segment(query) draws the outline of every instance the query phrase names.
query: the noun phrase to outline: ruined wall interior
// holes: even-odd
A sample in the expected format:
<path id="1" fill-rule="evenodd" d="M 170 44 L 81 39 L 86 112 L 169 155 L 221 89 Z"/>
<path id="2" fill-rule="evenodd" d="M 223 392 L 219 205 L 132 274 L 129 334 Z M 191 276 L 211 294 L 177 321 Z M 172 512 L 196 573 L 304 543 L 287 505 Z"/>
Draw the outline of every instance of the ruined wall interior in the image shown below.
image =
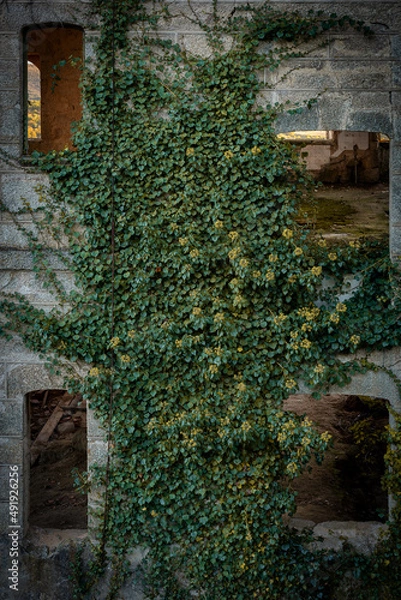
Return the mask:
<path id="1" fill-rule="evenodd" d="M 78 86 L 80 75 L 79 62 L 82 58 L 83 46 L 83 36 L 81 30 L 70 26 L 61 28 L 54 25 L 39 29 L 33 28 L 24 32 L 25 57 L 24 62 L 31 61 L 39 68 L 40 78 L 41 136 L 37 139 L 27 139 L 23 149 L 28 153 L 37 150 L 43 152 L 54 150 L 63 150 L 69 143 L 71 124 L 80 119 L 81 115 L 80 91 Z M 71 61 L 75 63 L 75 68 Z"/>
<path id="2" fill-rule="evenodd" d="M 263 74 L 265 85 L 260 102 L 302 102 L 325 90 L 313 107 L 300 114 L 283 116 L 279 123 L 279 131 L 316 130 L 360 132 L 360 143 L 366 145 L 367 132 L 381 132 L 390 138 L 390 254 L 396 260 L 401 254 L 401 7 L 399 0 L 336 0 L 315 2 L 308 0 L 274 0 L 275 5 L 301 10 L 318 9 L 349 15 L 365 21 L 376 33 L 372 39 L 364 38 L 353 30 L 330 33 L 327 46 L 313 50 L 307 58 L 294 59 L 287 77 L 282 79 L 280 74 Z M 87 1 L 19 0 L 15 2 L 0 2 L 0 198 L 4 208 L 0 213 L 0 284 L 3 292 L 20 292 L 39 307 L 52 307 L 54 298 L 35 279 L 26 241 L 7 211 L 22 208 L 24 197 L 36 208 L 38 201 L 37 185 L 46 185 L 46 178 L 32 170 L 26 157 L 26 92 L 24 88 L 26 52 L 34 55 L 49 51 L 55 62 L 65 58 L 52 47 L 58 32 L 47 35 L 40 24 L 59 23 L 81 27 L 84 32 L 84 56 L 91 56 L 98 32 L 88 26 L 85 11 L 88 5 Z M 0 340 L 0 531 L 6 531 L 9 525 L 8 484 L 9 465 L 18 465 L 20 471 L 19 506 L 20 523 L 27 531 L 29 510 L 28 489 L 29 467 L 27 463 L 28 449 L 27 425 L 24 410 L 24 395 L 36 389 L 63 388 L 62 381 L 51 378 L 44 368 L 42 360 L 30 352 L 17 340 L 11 341 Z M 65 126 L 69 127 L 71 113 L 64 123 L 64 133 L 46 133 L 46 122 L 51 126 L 50 112 L 59 125 L 67 111 L 73 110 L 72 120 L 79 117 L 80 109 L 76 95 L 57 107 L 56 96 L 50 100 L 44 83 L 42 88 L 43 118 L 42 141 L 30 141 L 29 148 L 40 147 L 45 150 L 62 148 L 65 143 Z M 175 0 L 172 6 L 178 17 L 162 25 L 162 36 L 184 45 L 190 52 L 207 53 L 205 37 L 195 24 L 183 16 L 187 8 L 186 0 Z M 389 378 L 378 379 L 380 375 L 372 374 L 354 384 L 349 392 L 388 398 L 394 407 L 401 408 L 398 393 Z M 105 446 L 100 429 L 89 414 L 88 432 L 89 462 L 104 458 Z M 394 350 L 387 353 L 379 353 L 373 359 L 401 377 L 401 352 Z M 79 53 L 80 29 L 72 29 L 74 53 Z M 221 1 L 221 11 L 231 12 L 240 1 Z M 211 1 L 193 2 L 194 8 L 207 12 L 211 9 Z M 30 228 L 30 215 L 21 211 L 16 218 Z M 43 58 L 40 64 L 42 78 L 51 68 Z M 69 273 L 60 270 L 58 276 L 68 284 L 70 280 Z M 34 38 L 40 34 L 40 43 L 34 48 Z"/>

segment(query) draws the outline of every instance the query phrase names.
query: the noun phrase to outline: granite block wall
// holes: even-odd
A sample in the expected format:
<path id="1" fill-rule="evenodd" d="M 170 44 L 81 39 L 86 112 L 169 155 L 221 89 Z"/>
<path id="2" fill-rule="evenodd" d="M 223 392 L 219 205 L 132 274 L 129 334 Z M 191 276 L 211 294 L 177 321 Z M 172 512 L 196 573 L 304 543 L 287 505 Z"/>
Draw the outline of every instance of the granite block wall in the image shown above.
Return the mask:
<path id="1" fill-rule="evenodd" d="M 328 34 L 327 43 L 323 48 L 314 48 L 308 57 L 295 60 L 280 73 L 272 75 L 267 71 L 260 74 L 264 84 L 259 103 L 282 101 L 302 102 L 325 90 L 312 109 L 297 115 L 284 115 L 278 124 L 278 131 L 327 129 L 382 132 L 390 137 L 390 253 L 396 261 L 401 255 L 401 6 L 398 0 L 322 0 L 318 2 L 307 0 L 272 0 L 274 6 L 303 11 L 318 9 L 349 15 L 366 21 L 375 32 L 374 38 L 366 38 L 353 30 Z M 86 13 L 89 2 L 85 0 L 16 0 L 0 4 L 0 198 L 4 208 L 0 212 L 0 288 L 2 292 L 17 291 L 24 294 L 37 306 L 51 307 L 55 300 L 34 277 L 26 241 L 8 211 L 23 207 L 24 198 L 36 206 L 38 199 L 38 186 L 46 186 L 46 177 L 33 171 L 24 154 L 24 59 L 23 30 L 27 27 L 46 23 L 74 24 L 83 28 L 86 41 L 85 55 L 91 57 L 98 32 Z M 0 531 L 6 531 L 10 523 L 8 496 L 2 483 L 7 481 L 10 465 L 19 465 L 21 477 L 20 484 L 19 522 L 22 529 L 27 530 L 29 511 L 29 456 L 25 396 L 30 390 L 62 387 L 62 382 L 49 375 L 39 357 L 28 351 L 18 339 L 11 342 L 0 341 Z M 190 51 L 207 55 L 208 49 L 205 37 L 193 21 L 187 20 L 187 0 L 176 0 L 171 3 L 175 18 L 161 23 L 161 35 L 184 45 Z M 348 391 L 365 395 L 376 395 L 389 399 L 396 408 L 400 408 L 400 398 L 390 378 L 381 374 L 371 374 L 353 381 Z M 106 450 L 102 431 L 91 416 L 88 430 L 89 462 L 104 458 Z M 401 353 L 396 349 L 376 356 L 375 360 L 401 375 Z M 211 12 L 211 0 L 194 0 L 193 7 L 208 16 Z M 221 2 L 221 14 L 230 14 L 242 1 Z M 21 212 L 16 219 L 29 229 L 34 227 L 29 213 Z M 60 267 L 60 276 L 69 282 L 69 275 Z"/>

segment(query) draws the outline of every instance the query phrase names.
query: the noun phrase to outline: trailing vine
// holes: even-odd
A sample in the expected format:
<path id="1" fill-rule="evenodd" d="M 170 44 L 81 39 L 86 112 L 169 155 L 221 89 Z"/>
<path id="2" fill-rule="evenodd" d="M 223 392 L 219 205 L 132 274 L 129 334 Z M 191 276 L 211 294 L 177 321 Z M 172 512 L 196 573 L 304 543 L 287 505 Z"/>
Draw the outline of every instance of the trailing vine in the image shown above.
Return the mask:
<path id="1" fill-rule="evenodd" d="M 295 499 L 287 484 L 307 467 L 313 455 L 320 462 L 330 441 L 328 434 L 319 434 L 308 419 L 283 410 L 283 402 L 301 380 L 318 392 L 329 384 L 346 382 L 352 373 L 366 368 L 355 352 L 400 345 L 399 272 L 389 261 L 387 248 L 356 242 L 336 247 L 317 237 L 297 223 L 298 206 L 314 185 L 292 144 L 277 138 L 274 124 L 287 106 L 259 105 L 260 69 L 274 72 L 287 60 L 301 55 L 300 43 L 316 43 L 322 33 L 336 27 L 351 26 L 366 34 L 368 29 L 351 19 L 310 12 L 305 16 L 270 6 L 247 6 L 221 21 L 217 1 L 210 21 L 190 13 L 206 34 L 209 56 L 198 56 L 157 34 L 158 21 L 169 18 L 168 7 L 139 0 L 120 2 L 93 0 L 92 8 L 102 21 L 96 61 L 84 74 L 83 96 L 85 111 L 74 137 L 74 149 L 36 157 L 37 165 L 50 176 L 51 192 L 38 213 L 38 226 L 54 232 L 59 244 L 68 238 L 68 251 L 60 250 L 75 278 L 75 289 L 69 290 L 50 276 L 60 306 L 48 313 L 33 307 L 21 297 L 3 299 L 4 335 L 18 331 L 28 346 L 62 364 L 64 360 L 87 364 L 87 376 L 68 383 L 87 399 L 108 434 L 108 463 L 91 471 L 89 485 L 106 490 L 94 575 L 99 576 L 110 552 L 116 569 L 109 596 L 117 595 L 126 554 L 136 546 L 148 549 L 142 566 L 149 598 L 187 599 L 194 593 L 204 599 L 331 599 L 344 572 L 368 573 L 371 560 L 346 553 L 340 558 L 310 550 L 307 534 L 296 534 L 286 526 L 283 517 L 295 511 Z M 42 265 L 47 253 L 37 234 L 31 234 L 33 251 Z M 344 301 L 345 273 L 359 280 L 357 289 Z M 343 364 L 336 356 L 340 353 L 354 354 L 355 359 Z M 80 580 L 79 598 L 91 593 Z M 398 465 L 398 450 L 388 454 L 389 461 Z M 398 495 L 398 468 L 392 480 Z M 379 579 L 375 583 L 379 596 L 383 588 Z"/>

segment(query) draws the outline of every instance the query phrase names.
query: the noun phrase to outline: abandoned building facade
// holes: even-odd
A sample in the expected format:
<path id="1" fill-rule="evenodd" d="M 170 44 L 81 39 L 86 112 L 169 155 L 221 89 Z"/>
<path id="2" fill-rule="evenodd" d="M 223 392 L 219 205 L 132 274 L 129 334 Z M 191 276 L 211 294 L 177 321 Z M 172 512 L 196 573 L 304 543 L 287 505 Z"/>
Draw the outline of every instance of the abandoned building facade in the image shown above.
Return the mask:
<path id="1" fill-rule="evenodd" d="M 346 182 L 356 178 L 361 182 L 376 182 L 383 172 L 389 181 L 389 246 L 392 259 L 397 261 L 401 255 L 401 6 L 398 0 L 320 0 L 274 0 L 274 4 L 285 9 L 309 10 L 314 9 L 346 14 L 369 25 L 376 35 L 369 39 L 352 29 L 328 34 L 328 44 L 297 60 L 296 68 L 284 80 L 277 74 L 277 84 L 267 84 L 261 95 L 260 102 L 300 102 L 324 92 L 310 110 L 280 117 L 279 132 L 325 132 L 324 137 L 309 139 L 309 168 L 329 183 Z M 88 2 L 84 0 L 10 0 L 0 3 L 0 196 L 2 207 L 0 214 L 0 279 L 2 293 L 21 293 L 35 305 L 42 308 L 53 307 L 53 296 L 36 280 L 28 245 L 18 226 L 30 227 L 30 214 L 23 211 L 26 200 L 34 207 L 38 204 L 38 185 L 46 185 L 46 177 L 32 169 L 29 157 L 33 150 L 61 150 L 69 143 L 71 123 L 79 119 L 81 112 L 77 70 L 67 66 L 54 94 L 51 89 L 54 65 L 73 56 L 93 57 L 98 31 L 87 15 Z M 30 508 L 29 494 L 30 460 L 29 416 L 27 398 L 31 392 L 63 388 L 63 379 L 51 376 L 44 366 L 44 360 L 26 349 L 17 336 L 12 341 L 0 340 L 0 529 L 5 535 L 9 530 L 9 466 L 19 466 L 18 522 L 22 534 L 28 532 Z M 171 4 L 178 17 L 162 24 L 160 35 L 184 45 L 191 52 L 203 54 L 206 45 L 204 35 L 193 22 L 185 18 L 187 0 L 176 0 Z M 386 398 L 396 410 L 401 411 L 401 399 L 395 383 L 387 373 L 379 372 L 356 376 L 350 385 L 340 392 Z M 87 444 L 89 465 L 103 458 L 106 447 L 102 432 L 88 409 Z M 369 359 L 401 378 L 401 348 L 372 354 Z M 40 130 L 28 132 L 29 108 L 40 97 Z M 231 11 L 241 0 L 221 0 L 221 11 Z M 198 10 L 207 12 L 212 4 L 207 0 L 192 3 Z M 68 284 L 69 272 L 59 272 L 60 278 Z M 29 84 L 36 77 L 37 98 Z M 16 219 L 7 212 L 19 210 Z"/>

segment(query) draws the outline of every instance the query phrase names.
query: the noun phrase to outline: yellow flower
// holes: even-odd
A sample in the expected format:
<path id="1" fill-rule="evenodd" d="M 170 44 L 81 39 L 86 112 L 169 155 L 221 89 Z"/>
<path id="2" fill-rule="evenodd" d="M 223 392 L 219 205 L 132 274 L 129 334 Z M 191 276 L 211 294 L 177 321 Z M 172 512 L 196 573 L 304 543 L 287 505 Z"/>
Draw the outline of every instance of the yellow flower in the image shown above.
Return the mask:
<path id="1" fill-rule="evenodd" d="M 176 339 L 178 340 L 175 340 L 175 344 L 177 348 L 181 348 L 183 343 L 183 342 L 182 338 L 181 340 Z"/>
<path id="2" fill-rule="evenodd" d="M 239 294 L 237 294 L 234 298 L 233 305 L 236 306 L 237 306 L 242 303 L 244 297 Z"/>
<path id="3" fill-rule="evenodd" d="M 303 251 L 301 247 L 296 247 L 294 251 L 294 255 L 297 256 L 301 256 L 303 253 Z"/>
<path id="4" fill-rule="evenodd" d="M 305 437 L 302 438 L 301 443 L 302 446 L 309 446 L 311 442 L 310 438 L 309 438 L 305 436 Z"/>
<path id="5" fill-rule="evenodd" d="M 244 421 L 241 426 L 241 429 L 245 432 L 249 431 L 251 428 L 251 426 L 249 422 L 248 421 Z"/>
<path id="6" fill-rule="evenodd" d="M 332 313 L 330 316 L 330 321 L 336 324 L 338 324 L 340 319 L 340 317 L 338 313 Z"/>
<path id="7" fill-rule="evenodd" d="M 276 254 L 270 254 L 268 258 L 269 262 L 276 263 L 278 259 L 278 255 Z"/>
<path id="8" fill-rule="evenodd" d="M 287 438 L 287 436 L 285 432 L 279 432 L 277 435 L 277 441 L 280 443 L 284 442 Z"/>
<path id="9" fill-rule="evenodd" d="M 124 363 L 129 363 L 131 360 L 130 356 L 126 354 L 122 355 L 121 354 L 120 360 Z"/>
<path id="10" fill-rule="evenodd" d="M 175 223 L 170 223 L 170 227 L 173 231 L 177 229 L 178 229 L 178 225 Z"/>
<path id="11" fill-rule="evenodd" d="M 215 347 L 214 350 L 215 355 L 220 357 L 221 355 L 222 357 L 223 351 L 222 349 L 221 346 L 217 346 L 219 347 Z"/>
<path id="12" fill-rule="evenodd" d="M 246 384 L 245 384 L 242 382 L 241 382 L 237 385 L 237 389 L 242 392 L 246 391 Z"/>
<path id="13" fill-rule="evenodd" d="M 209 366 L 209 370 L 212 374 L 216 374 L 218 371 L 218 366 L 216 364 L 212 364 Z"/>
<path id="14" fill-rule="evenodd" d="M 329 432 L 325 431 L 327 432 L 323 432 L 320 437 L 326 443 L 330 441 L 332 437 Z"/>
<path id="15" fill-rule="evenodd" d="M 135 330 L 129 330 L 127 334 L 129 338 L 132 338 L 130 339 L 134 338 L 136 333 Z"/>
<path id="16" fill-rule="evenodd" d="M 224 319 L 224 313 L 216 313 L 214 317 L 214 322 L 222 322 Z"/>
<path id="17" fill-rule="evenodd" d="M 245 258 L 242 258 L 239 263 L 240 267 L 245 268 L 249 265 L 249 260 Z"/>
<path id="18" fill-rule="evenodd" d="M 318 307 L 314 307 L 310 309 L 307 307 L 305 307 L 298 310 L 298 314 L 303 317 L 305 318 L 309 321 L 314 320 L 318 317 L 320 313 L 320 309 Z"/>
<path id="19" fill-rule="evenodd" d="M 273 281 L 275 278 L 275 274 L 272 270 L 268 270 L 266 273 L 265 277 L 267 281 Z"/>
<path id="20" fill-rule="evenodd" d="M 92 367 L 89 372 L 89 376 L 93 377 L 97 377 L 100 373 L 99 369 L 96 367 Z"/>
<path id="21" fill-rule="evenodd" d="M 190 251 L 190 256 L 193 258 L 195 258 L 199 256 L 199 250 L 195 249 L 194 249 Z"/>
<path id="22" fill-rule="evenodd" d="M 234 155 L 232 151 L 228 150 L 224 152 L 224 155 L 226 159 L 230 160 Z"/>
<path id="23" fill-rule="evenodd" d="M 292 284 L 293 282 L 294 284 L 297 278 L 297 277 L 295 274 L 291 276 L 288 279 L 288 283 Z"/>
<path id="24" fill-rule="evenodd" d="M 358 249 L 361 245 L 359 241 L 357 240 L 353 241 L 350 241 L 349 244 L 350 247 Z"/>
<path id="25" fill-rule="evenodd" d="M 288 389 L 292 389 L 296 387 L 296 385 L 297 385 L 295 380 L 290 378 L 285 380 L 285 387 Z"/>
<path id="26" fill-rule="evenodd" d="M 322 248 L 324 248 L 328 245 L 327 244 L 326 240 L 322 239 L 320 239 L 318 243 L 318 246 Z"/>
<path id="27" fill-rule="evenodd" d="M 202 309 L 199 307 L 194 307 L 192 310 L 192 314 L 195 316 L 200 316 L 202 313 Z"/>
<path id="28" fill-rule="evenodd" d="M 186 150 L 186 156 L 193 156 L 195 151 L 194 148 L 190 147 L 189 146 Z"/>
<path id="29" fill-rule="evenodd" d="M 309 349 L 311 347 L 312 343 L 306 338 L 305 338 L 300 342 L 300 346 L 305 349 Z"/>
<path id="30" fill-rule="evenodd" d="M 205 354 L 209 356 L 213 354 L 213 349 L 211 348 L 205 348 L 204 350 Z"/>
<path id="31" fill-rule="evenodd" d="M 337 259 L 337 254 L 334 252 L 332 252 L 328 254 L 328 258 L 332 261 L 336 261 Z"/>
<path id="32" fill-rule="evenodd" d="M 252 277 L 255 278 L 259 278 L 261 275 L 261 271 L 257 270 L 256 270 L 252 272 Z"/>
<path id="33" fill-rule="evenodd" d="M 291 239 L 293 236 L 293 231 L 287 228 L 285 228 L 282 233 L 282 236 L 287 239 Z"/>
<path id="34" fill-rule="evenodd" d="M 228 257 L 231 259 L 229 260 L 234 260 L 240 255 L 241 251 L 240 247 L 236 247 L 234 248 L 228 252 Z"/>
<path id="35" fill-rule="evenodd" d="M 340 312 L 345 312 L 347 311 L 347 307 L 344 303 L 339 302 L 336 306 L 336 311 L 342 313 Z"/>
<path id="36" fill-rule="evenodd" d="M 231 241 L 235 241 L 239 236 L 238 232 L 234 231 L 230 231 L 228 234 L 228 238 L 229 237 Z"/>
<path id="37" fill-rule="evenodd" d="M 298 337 L 299 333 L 299 332 L 295 330 L 290 332 L 290 336 L 292 339 L 296 339 Z"/>
<path id="38" fill-rule="evenodd" d="M 279 313 L 279 315 L 276 315 L 273 320 L 274 324 L 277 325 L 281 324 L 283 322 L 287 319 L 287 315 L 286 315 L 283 313 Z"/>
<path id="39" fill-rule="evenodd" d="M 287 465 L 287 471 L 292 474 L 297 473 L 295 472 L 299 469 L 298 468 L 296 464 L 297 463 L 291 462 Z"/>
<path id="40" fill-rule="evenodd" d="M 181 237 L 180 237 L 178 241 L 181 246 L 185 246 L 188 242 L 188 238 L 184 237 L 185 238 Z"/>
<path id="41" fill-rule="evenodd" d="M 313 276 L 320 276 L 322 272 L 322 267 L 320 266 L 314 266 L 313 268 L 312 266 L 311 272 Z"/>
<path id="42" fill-rule="evenodd" d="M 113 348 L 117 347 L 120 343 L 120 338 L 118 337 L 112 337 L 110 341 L 110 347 Z"/>
<path id="43" fill-rule="evenodd" d="M 239 282 L 237 278 L 233 278 L 230 282 L 230 285 L 234 287 L 238 285 Z"/>
<path id="44" fill-rule="evenodd" d="M 299 348 L 299 344 L 297 343 L 293 343 L 291 346 L 291 348 L 295 351 L 297 351 Z"/>
<path id="45" fill-rule="evenodd" d="M 315 373 L 320 374 L 324 372 L 325 368 L 321 363 L 319 363 L 315 366 L 314 371 Z"/>
<path id="46" fill-rule="evenodd" d="M 261 153 L 262 151 L 258 146 L 254 146 L 251 150 L 251 153 L 256 156 L 257 155 Z"/>
<path id="47" fill-rule="evenodd" d="M 312 326 L 311 325 L 307 323 L 303 323 L 301 327 L 301 329 L 303 332 L 307 332 L 312 330 Z"/>
<path id="48" fill-rule="evenodd" d="M 223 222 L 221 220 L 217 220 L 216 222 L 215 220 L 214 226 L 216 229 L 220 229 L 223 228 Z"/>
<path id="49" fill-rule="evenodd" d="M 359 344 L 360 340 L 360 336 L 356 335 L 352 335 L 350 338 L 350 343 L 354 345 L 355 345 Z"/>
<path id="50" fill-rule="evenodd" d="M 239 353 L 243 352 L 243 348 L 239 346 L 237 349 L 237 353 L 238 351 Z"/>

